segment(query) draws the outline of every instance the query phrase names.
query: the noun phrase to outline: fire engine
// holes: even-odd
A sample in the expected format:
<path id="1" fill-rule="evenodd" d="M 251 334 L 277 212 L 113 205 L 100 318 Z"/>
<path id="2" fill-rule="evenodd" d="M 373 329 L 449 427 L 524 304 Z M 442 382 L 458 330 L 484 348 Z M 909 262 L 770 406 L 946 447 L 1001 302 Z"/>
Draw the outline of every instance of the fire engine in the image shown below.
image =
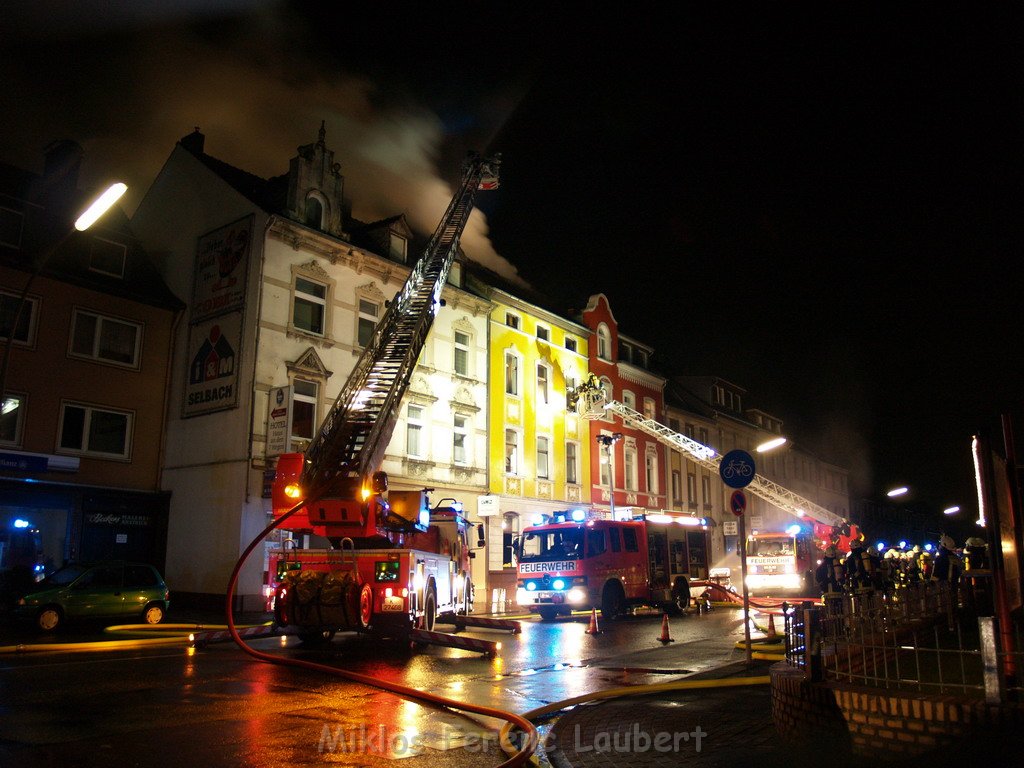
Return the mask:
<path id="1" fill-rule="evenodd" d="M 606 619 L 613 619 L 635 606 L 650 606 L 673 612 L 685 610 L 690 600 L 684 537 L 689 526 L 705 526 L 706 520 L 693 517 L 651 514 L 628 520 L 590 519 L 586 510 L 578 509 L 546 518 L 527 528 L 514 543 L 518 573 L 516 599 L 520 606 L 549 620 L 572 611 L 599 608 Z"/>
<path id="2" fill-rule="evenodd" d="M 756 473 L 744 490 L 797 517 L 802 522 L 788 528 L 786 533 L 759 531 L 748 539 L 748 569 L 755 563 L 754 570 L 748 572 L 747 587 L 768 590 L 783 588 L 801 592 L 813 585 L 813 572 L 821 550 L 831 544 L 841 552 L 848 552 L 852 541 L 860 535 L 856 527 L 840 516 Z M 623 404 L 609 399 L 596 377 L 592 375 L 569 394 L 568 406 L 586 419 L 606 418 L 608 412 L 619 415 L 625 423 L 650 435 L 664 444 L 688 454 L 688 459 L 718 474 L 721 457 L 715 450 L 669 428 Z M 786 549 L 791 555 L 773 554 L 778 550 Z"/>
<path id="3" fill-rule="evenodd" d="M 389 491 L 386 473 L 377 471 L 395 426 L 401 403 L 441 301 L 440 297 L 478 190 L 496 188 L 500 158 L 471 154 L 464 165 L 462 181 L 425 250 L 401 290 L 387 308 L 348 379 L 305 453 L 284 453 L 278 458 L 272 489 L 272 511 L 280 529 L 327 538 L 331 550 L 285 549 L 271 553 L 270 572 L 275 579 L 274 615 L 279 626 L 295 625 L 305 639 L 329 638 L 338 630 L 357 630 L 401 639 L 414 629 L 432 629 L 439 615 L 472 611 L 469 526 L 457 501 L 446 500 L 430 510 L 427 491 Z"/>
<path id="4" fill-rule="evenodd" d="M 784 532 L 754 532 L 747 539 L 747 586 L 751 594 L 769 594 L 774 595 L 788 593 L 804 596 L 815 594 L 814 571 L 821 552 L 815 545 L 812 533 L 798 525 L 792 525 Z"/>

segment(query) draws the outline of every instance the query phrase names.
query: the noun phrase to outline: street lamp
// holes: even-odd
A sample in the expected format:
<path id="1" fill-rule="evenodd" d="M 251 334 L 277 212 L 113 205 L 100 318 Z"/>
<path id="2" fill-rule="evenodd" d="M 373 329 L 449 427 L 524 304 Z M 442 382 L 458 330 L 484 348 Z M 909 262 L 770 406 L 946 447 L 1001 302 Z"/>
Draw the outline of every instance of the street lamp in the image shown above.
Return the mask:
<path id="1" fill-rule="evenodd" d="M 605 453 L 609 476 L 609 490 L 610 510 L 611 518 L 615 520 L 614 495 L 614 479 L 612 457 L 612 446 L 623 437 L 622 433 L 616 432 L 610 435 L 602 434 L 597 435 L 596 440 L 603 448 Z"/>
<path id="2" fill-rule="evenodd" d="M 756 452 L 763 453 L 785 444 L 787 442 L 787 438 L 780 436 L 762 443 L 756 447 Z"/>
<path id="3" fill-rule="evenodd" d="M 960 511 L 960 506 L 952 506 L 943 510 L 943 514 L 948 515 L 954 515 Z"/>
<path id="4" fill-rule="evenodd" d="M 888 491 L 886 495 L 889 497 L 895 497 L 905 495 L 910 490 L 905 486 L 901 486 Z"/>
<path id="5" fill-rule="evenodd" d="M 87 230 L 121 198 L 127 189 L 127 185 L 122 182 L 117 182 L 112 184 L 86 207 L 76 220 L 73 228 L 69 230 L 55 243 L 45 250 L 35 263 L 21 293 L 8 329 L 0 375 L 0 405 L 5 412 L 14 405 L 6 398 L 6 380 L 11 349 L 21 316 L 24 310 L 29 291 L 36 277 L 56 252 L 74 233 Z"/>

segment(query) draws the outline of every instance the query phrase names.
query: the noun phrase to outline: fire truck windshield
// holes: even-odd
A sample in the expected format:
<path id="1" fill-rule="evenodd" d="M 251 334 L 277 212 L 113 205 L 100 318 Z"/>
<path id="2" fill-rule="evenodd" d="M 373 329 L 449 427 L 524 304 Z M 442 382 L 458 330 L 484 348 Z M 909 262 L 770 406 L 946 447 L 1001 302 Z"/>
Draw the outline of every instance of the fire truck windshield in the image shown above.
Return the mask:
<path id="1" fill-rule="evenodd" d="M 774 537 L 772 538 L 755 538 L 752 543 L 751 550 L 748 554 L 755 556 L 791 556 L 795 553 L 793 537 Z"/>
<path id="2" fill-rule="evenodd" d="M 521 543 L 520 562 L 562 559 L 574 559 L 580 557 L 582 550 L 582 529 L 577 527 L 563 529 L 547 530 L 527 530 L 522 537 Z"/>

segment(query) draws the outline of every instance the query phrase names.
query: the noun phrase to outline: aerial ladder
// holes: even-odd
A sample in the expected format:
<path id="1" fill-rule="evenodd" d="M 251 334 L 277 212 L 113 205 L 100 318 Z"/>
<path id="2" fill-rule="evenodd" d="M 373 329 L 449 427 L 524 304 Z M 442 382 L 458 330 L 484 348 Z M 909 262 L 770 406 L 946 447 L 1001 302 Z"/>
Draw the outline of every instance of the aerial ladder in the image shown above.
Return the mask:
<path id="1" fill-rule="evenodd" d="M 379 495 L 387 489 L 387 477 L 378 469 L 395 427 L 401 403 L 432 324 L 441 304 L 441 294 L 459 246 L 459 241 L 474 206 L 477 190 L 497 189 L 500 154 L 488 158 L 472 152 L 464 163 L 461 183 L 407 281 L 388 306 L 347 381 L 305 452 L 284 454 L 278 458 L 273 495 L 274 517 L 284 517 L 301 499 L 308 501 L 283 528 L 294 530 L 311 530 L 337 544 L 344 538 L 356 540 L 393 540 L 393 532 L 409 522 L 415 530 L 424 530 L 428 522 L 422 511 L 388 503 Z"/>
<path id="2" fill-rule="evenodd" d="M 653 437 L 669 447 L 682 451 L 695 463 L 718 474 L 722 458 L 714 449 L 673 430 L 621 403 L 607 398 L 607 394 L 596 377 L 592 373 L 583 383 L 569 394 L 568 403 L 582 418 L 590 420 L 603 419 L 610 412 L 622 418 L 623 422 Z M 829 544 L 833 543 L 845 549 L 849 549 L 849 542 L 857 533 L 844 518 L 761 475 L 755 473 L 745 490 L 796 517 L 812 522 L 815 537 Z"/>

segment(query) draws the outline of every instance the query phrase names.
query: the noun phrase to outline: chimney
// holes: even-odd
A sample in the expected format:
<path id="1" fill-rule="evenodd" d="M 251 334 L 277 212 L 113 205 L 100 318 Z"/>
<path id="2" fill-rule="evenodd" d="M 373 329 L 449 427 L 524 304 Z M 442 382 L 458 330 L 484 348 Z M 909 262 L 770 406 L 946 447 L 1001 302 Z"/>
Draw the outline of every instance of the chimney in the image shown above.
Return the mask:
<path id="1" fill-rule="evenodd" d="M 205 136 L 200 131 L 199 127 L 195 126 L 194 132 L 182 138 L 178 143 L 185 149 L 194 155 L 202 155 L 204 151 Z"/>

